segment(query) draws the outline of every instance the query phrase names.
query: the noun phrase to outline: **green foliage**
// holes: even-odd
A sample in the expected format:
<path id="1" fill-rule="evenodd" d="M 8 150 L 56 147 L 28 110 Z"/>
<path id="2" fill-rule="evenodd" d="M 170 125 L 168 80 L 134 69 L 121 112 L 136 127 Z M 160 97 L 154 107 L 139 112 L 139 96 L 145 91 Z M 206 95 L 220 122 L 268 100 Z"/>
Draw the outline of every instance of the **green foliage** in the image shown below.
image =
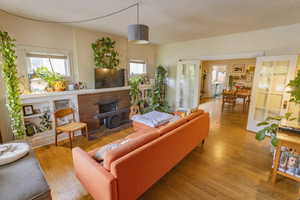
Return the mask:
<path id="1" fill-rule="evenodd" d="M 166 90 L 167 86 L 166 82 L 167 74 L 167 70 L 161 65 L 160 65 L 156 68 L 155 79 L 155 84 L 154 84 L 151 96 L 150 107 L 153 110 L 155 110 L 163 112 L 170 112 L 170 108 L 167 103 L 166 98 Z"/>
<path id="2" fill-rule="evenodd" d="M 265 121 L 258 123 L 257 126 L 263 126 L 263 128 L 259 131 L 256 134 L 256 139 L 260 141 L 264 140 L 267 135 L 271 136 L 271 143 L 273 146 L 277 146 L 278 141 L 276 135 L 277 137 L 277 133 L 279 126 L 280 122 L 283 120 L 291 121 L 297 119 L 293 117 L 292 118 L 292 113 L 287 113 L 284 115 L 272 117 L 267 117 Z"/>
<path id="3" fill-rule="evenodd" d="M 52 72 L 46 67 L 40 67 L 35 70 L 35 75 L 40 78 L 47 82 L 50 87 L 54 87 L 53 86 L 55 82 L 64 80 L 62 75 L 60 75 L 60 74 L 53 71 Z"/>
<path id="4" fill-rule="evenodd" d="M 15 51 L 15 40 L 10 37 L 7 32 L 0 31 L 0 52 L 2 60 L 1 67 L 2 65 L 2 71 L 4 82 L 6 87 L 7 99 L 7 106 L 9 113 L 11 121 L 11 126 L 13 134 L 16 139 L 21 139 L 25 134 L 25 128 L 22 115 L 22 108 L 20 96 L 19 82 L 17 72 L 16 59 L 17 57 Z"/>
<path id="5" fill-rule="evenodd" d="M 291 95 L 290 102 L 294 102 L 298 104 L 300 103 L 300 70 L 298 70 L 297 74 L 294 80 L 291 80 L 288 85 L 291 89 L 290 93 Z"/>
<path id="6" fill-rule="evenodd" d="M 39 125 L 40 132 L 43 132 L 51 129 L 52 128 L 52 124 L 50 114 L 49 112 L 45 112 L 42 116 L 39 117 L 41 121 L 40 122 L 40 127 Z"/>
<path id="7" fill-rule="evenodd" d="M 118 52 L 114 49 L 115 47 L 115 43 L 117 43 L 110 38 L 108 37 L 103 37 L 102 39 L 98 39 L 94 44 L 93 42 L 91 46 L 94 52 L 94 58 L 95 64 L 97 68 L 104 68 L 113 69 L 117 68 L 120 62 L 119 57 L 118 59 L 119 55 Z"/>
<path id="8" fill-rule="evenodd" d="M 130 93 L 131 105 L 134 106 L 139 106 L 139 107 L 142 112 L 144 102 L 141 97 L 142 97 L 142 92 L 140 90 L 140 86 L 143 81 L 143 78 L 140 76 L 134 76 L 136 77 L 132 77 L 129 79 Z"/>

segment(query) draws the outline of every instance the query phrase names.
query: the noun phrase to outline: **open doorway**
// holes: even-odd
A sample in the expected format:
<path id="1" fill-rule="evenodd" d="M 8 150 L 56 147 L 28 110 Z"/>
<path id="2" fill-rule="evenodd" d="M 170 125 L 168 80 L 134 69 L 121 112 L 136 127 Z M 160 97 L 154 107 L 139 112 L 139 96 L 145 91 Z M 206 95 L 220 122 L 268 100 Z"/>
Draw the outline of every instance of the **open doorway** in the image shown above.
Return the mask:
<path id="1" fill-rule="evenodd" d="M 251 91 L 253 86 L 253 82 L 256 60 L 256 58 L 247 58 L 243 59 L 235 59 L 213 60 L 207 60 L 202 61 L 202 75 L 201 98 L 200 103 L 210 101 L 214 99 L 218 101 L 222 104 L 222 110 L 232 112 L 232 111 L 241 112 L 247 113 L 249 106 L 251 98 Z M 226 91 L 231 95 L 226 96 L 222 94 Z"/>

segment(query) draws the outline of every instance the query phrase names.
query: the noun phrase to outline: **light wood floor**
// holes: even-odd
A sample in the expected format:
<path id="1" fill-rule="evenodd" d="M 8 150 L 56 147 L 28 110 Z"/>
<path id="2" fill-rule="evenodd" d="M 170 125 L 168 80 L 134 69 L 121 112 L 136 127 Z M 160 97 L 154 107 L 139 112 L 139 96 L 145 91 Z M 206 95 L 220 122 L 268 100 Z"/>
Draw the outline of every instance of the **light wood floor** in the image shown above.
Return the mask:
<path id="1" fill-rule="evenodd" d="M 268 141 L 262 142 L 255 141 L 254 134 L 245 130 L 247 115 L 241 111 L 241 105 L 237 106 L 233 113 L 229 108 L 222 113 L 220 111 L 221 106 L 219 100 L 211 100 L 202 104 L 202 107 L 211 113 L 211 131 L 204 147 L 199 146 L 182 161 L 147 191 L 141 198 L 144 200 L 187 200 L 192 199 L 199 200 L 222 199 L 253 200 L 251 199 L 268 200 L 272 199 L 281 200 L 296 200 L 300 195 L 298 195 L 298 189 L 300 185 L 293 181 L 285 178 L 278 178 L 277 184 L 273 186 L 269 181 L 272 158 Z M 53 200 L 83 200 L 92 199 L 87 193 L 76 178 L 73 172 L 71 153 L 67 143 L 57 147 L 51 145 L 35 150 L 36 154 L 45 173 L 46 178 L 52 190 Z M 131 129 L 126 130 L 94 141 L 87 142 L 83 137 L 77 137 L 74 145 L 79 146 L 86 150 L 90 150 L 108 143 L 131 133 Z"/>

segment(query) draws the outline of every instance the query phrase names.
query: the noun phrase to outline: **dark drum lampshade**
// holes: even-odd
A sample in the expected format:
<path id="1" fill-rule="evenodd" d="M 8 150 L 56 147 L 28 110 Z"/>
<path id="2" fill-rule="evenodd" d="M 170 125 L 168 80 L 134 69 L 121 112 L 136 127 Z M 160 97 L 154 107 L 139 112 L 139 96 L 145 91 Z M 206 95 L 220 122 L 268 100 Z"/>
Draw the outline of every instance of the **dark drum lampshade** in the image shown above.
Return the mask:
<path id="1" fill-rule="evenodd" d="M 128 41 L 129 41 L 136 44 L 148 44 L 149 42 L 149 30 L 148 26 L 141 24 L 130 24 L 132 25 L 128 25 Z"/>

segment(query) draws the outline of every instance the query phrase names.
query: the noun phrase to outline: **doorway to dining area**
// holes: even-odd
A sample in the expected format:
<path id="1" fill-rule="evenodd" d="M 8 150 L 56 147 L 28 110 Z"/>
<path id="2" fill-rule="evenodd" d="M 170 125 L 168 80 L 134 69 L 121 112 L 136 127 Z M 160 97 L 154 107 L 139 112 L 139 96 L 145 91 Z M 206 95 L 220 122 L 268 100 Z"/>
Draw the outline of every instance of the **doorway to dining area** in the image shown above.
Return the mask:
<path id="1" fill-rule="evenodd" d="M 254 74 L 255 70 L 256 58 L 247 58 L 243 59 L 237 59 L 215 60 L 208 60 L 202 62 L 202 77 L 201 98 L 200 102 L 204 102 L 210 99 L 214 98 L 222 102 L 222 112 L 236 112 L 247 113 L 251 99 L 251 91 L 253 86 L 253 82 Z"/>

